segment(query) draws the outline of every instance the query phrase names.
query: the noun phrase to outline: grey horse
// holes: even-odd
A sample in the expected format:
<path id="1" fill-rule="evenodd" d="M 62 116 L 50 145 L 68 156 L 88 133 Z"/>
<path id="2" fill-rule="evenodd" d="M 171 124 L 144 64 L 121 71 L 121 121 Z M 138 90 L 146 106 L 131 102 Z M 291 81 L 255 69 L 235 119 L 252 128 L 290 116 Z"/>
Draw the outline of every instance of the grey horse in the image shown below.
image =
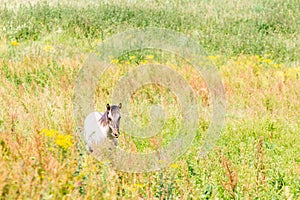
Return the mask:
<path id="1" fill-rule="evenodd" d="M 98 112 L 93 112 L 88 115 L 85 119 L 84 124 L 84 137 L 86 144 L 86 148 L 89 152 L 93 152 L 93 148 L 104 143 L 107 140 L 114 143 L 115 146 L 117 146 L 117 138 L 119 137 L 120 133 L 119 128 L 121 116 L 120 111 L 122 105 L 121 103 L 118 105 L 114 105 L 110 106 L 108 103 L 106 106 L 106 110 L 104 113 Z"/>

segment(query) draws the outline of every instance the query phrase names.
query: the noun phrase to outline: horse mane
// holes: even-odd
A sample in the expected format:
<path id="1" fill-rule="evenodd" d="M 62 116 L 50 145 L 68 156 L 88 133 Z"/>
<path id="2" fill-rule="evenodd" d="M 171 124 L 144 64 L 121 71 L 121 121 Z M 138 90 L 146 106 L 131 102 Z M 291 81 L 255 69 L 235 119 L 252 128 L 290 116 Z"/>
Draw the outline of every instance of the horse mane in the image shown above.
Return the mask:
<path id="1" fill-rule="evenodd" d="M 103 113 L 99 121 L 101 125 L 105 126 L 108 125 L 108 119 L 107 114 L 108 116 L 108 111 L 104 112 L 106 113 Z"/>

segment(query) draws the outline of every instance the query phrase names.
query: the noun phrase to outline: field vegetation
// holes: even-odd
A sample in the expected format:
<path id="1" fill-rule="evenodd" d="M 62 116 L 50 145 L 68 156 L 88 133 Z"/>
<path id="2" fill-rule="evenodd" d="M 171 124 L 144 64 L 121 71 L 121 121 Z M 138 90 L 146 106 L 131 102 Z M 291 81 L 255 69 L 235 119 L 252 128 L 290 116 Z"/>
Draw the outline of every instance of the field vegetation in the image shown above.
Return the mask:
<path id="1" fill-rule="evenodd" d="M 300 106 L 300 5 L 298 0 L 230 1 L 226 0 L 212 1 L 180 0 L 158 1 L 124 1 L 118 0 L 97 2 L 83 0 L 73 3 L 68 1 L 54 2 L 2 2 L 0 9 L 0 199 L 300 199 L 300 118 L 299 114 Z M 178 71 L 188 82 L 195 91 L 200 110 L 199 127 L 196 137 L 187 152 L 162 171 L 142 173 L 128 173 L 113 170 L 107 160 L 99 161 L 85 151 L 85 147 L 78 136 L 80 129 L 74 120 L 73 109 L 74 84 L 79 71 L 91 52 L 95 52 L 96 46 L 114 34 L 130 29 L 156 27 L 169 29 L 181 32 L 197 40 L 207 53 L 219 71 L 226 93 L 226 123 L 215 146 L 206 157 L 199 157 L 203 136 L 209 125 L 212 109 L 208 90 L 204 81 L 188 62 L 182 59 L 161 60 L 160 52 L 148 50 L 143 52 L 130 52 L 118 58 L 111 58 L 111 62 L 115 66 L 104 74 L 105 79 L 100 79 L 95 94 L 95 108 L 103 112 L 117 81 L 131 69 L 146 63 L 165 63 Z M 164 107 L 167 118 L 164 129 L 154 137 L 147 139 L 138 139 L 121 132 L 120 148 L 134 152 L 145 152 L 154 151 L 172 140 L 178 129 L 180 111 L 173 93 L 162 87 L 148 85 L 135 93 L 131 100 L 135 120 L 141 127 L 149 124 L 150 116 L 144 114 L 150 105 L 158 104 Z"/>

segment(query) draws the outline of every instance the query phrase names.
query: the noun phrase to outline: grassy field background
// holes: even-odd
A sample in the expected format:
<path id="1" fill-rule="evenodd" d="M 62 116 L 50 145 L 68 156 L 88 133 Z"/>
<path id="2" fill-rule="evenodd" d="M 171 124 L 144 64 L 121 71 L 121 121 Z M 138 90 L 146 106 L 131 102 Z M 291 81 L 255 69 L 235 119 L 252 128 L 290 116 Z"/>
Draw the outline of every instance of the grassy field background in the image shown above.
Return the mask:
<path id="1" fill-rule="evenodd" d="M 300 199 L 300 119 L 299 115 L 300 103 L 300 5 L 298 0 L 238 1 L 188 1 L 184 0 L 172 1 L 123 1 L 119 0 L 95 2 L 83 0 L 74 3 L 69 1 L 53 2 L 24 1 L 23 3 L 2 0 L 0 8 L 0 141 L 0 191 L 1 199 Z M 179 66 L 178 70 L 188 81 L 197 94 L 201 112 L 199 122 L 199 133 L 188 151 L 163 171 L 139 174 L 114 171 L 106 161 L 100 162 L 85 152 L 84 147 L 76 135 L 77 130 L 73 115 L 74 82 L 81 67 L 88 56 L 100 43 L 114 34 L 133 28 L 145 27 L 161 27 L 181 32 L 199 41 L 219 70 L 226 91 L 227 105 L 226 124 L 215 148 L 202 160 L 199 156 L 203 134 L 210 122 L 211 106 L 209 100 L 209 94 L 203 81 L 184 60 L 169 60 L 168 65 Z M 133 152 L 151 151 L 167 143 L 174 136 L 178 121 L 176 116 L 180 111 L 171 93 L 160 87 L 148 86 L 137 92 L 132 99 L 137 122 L 142 126 L 148 124 L 149 116 L 142 115 L 150 104 L 162 104 L 168 116 L 165 128 L 162 133 L 148 140 L 138 140 L 123 133 L 120 139 L 120 147 Z M 137 67 L 139 63 L 158 63 L 163 62 L 156 51 L 147 51 L 142 54 L 134 53 L 112 60 L 116 67 L 106 72 L 106 79 L 99 84 L 95 96 L 95 105 L 98 110 L 103 111 L 116 81 L 130 69 Z"/>

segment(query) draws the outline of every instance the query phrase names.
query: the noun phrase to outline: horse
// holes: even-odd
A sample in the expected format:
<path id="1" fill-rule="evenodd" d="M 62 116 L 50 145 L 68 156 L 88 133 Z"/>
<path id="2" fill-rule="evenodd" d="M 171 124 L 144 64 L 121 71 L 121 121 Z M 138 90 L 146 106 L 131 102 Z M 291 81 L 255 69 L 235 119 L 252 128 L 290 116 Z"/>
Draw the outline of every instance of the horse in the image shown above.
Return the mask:
<path id="1" fill-rule="evenodd" d="M 85 118 L 84 125 L 84 137 L 86 144 L 86 148 L 88 152 L 93 152 L 94 148 L 102 144 L 107 141 L 112 142 L 113 142 L 114 146 L 118 145 L 117 137 L 118 138 L 120 134 L 119 128 L 121 116 L 120 111 L 122 105 L 121 103 L 118 105 L 114 105 L 110 106 L 108 103 L 106 106 L 106 110 L 104 113 L 100 112 L 92 112 Z"/>

